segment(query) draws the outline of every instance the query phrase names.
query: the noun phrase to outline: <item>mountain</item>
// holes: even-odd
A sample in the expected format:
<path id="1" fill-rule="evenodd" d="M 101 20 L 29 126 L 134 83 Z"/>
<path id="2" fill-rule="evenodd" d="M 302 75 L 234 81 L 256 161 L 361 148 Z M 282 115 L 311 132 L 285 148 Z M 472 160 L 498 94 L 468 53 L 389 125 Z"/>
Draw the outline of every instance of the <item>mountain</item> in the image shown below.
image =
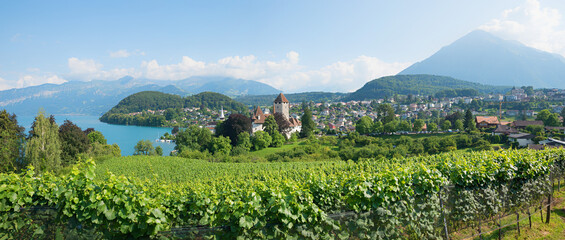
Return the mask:
<path id="1" fill-rule="evenodd" d="M 443 93 L 447 90 L 458 90 L 463 94 L 466 92 L 491 93 L 502 93 L 507 91 L 512 87 L 491 86 L 455 79 L 451 77 L 421 74 L 419 75 L 404 75 L 388 76 L 373 80 L 367 83 L 362 87 L 345 98 L 346 101 L 351 100 L 366 100 L 383 98 L 387 97 L 391 97 L 395 94 L 408 95 L 408 94 L 417 95 L 432 95 L 441 92 Z"/>
<path id="2" fill-rule="evenodd" d="M 463 80 L 486 84 L 491 84 L 511 86 L 533 86 L 537 88 L 565 88 L 565 58 L 558 55 L 538 50 L 524 45 L 515 41 L 504 40 L 484 31 L 476 30 L 459 39 L 451 44 L 444 47 L 428 58 L 411 66 L 399 73 L 399 75 L 414 74 L 428 74 L 448 76 Z"/>
<path id="3" fill-rule="evenodd" d="M 286 98 L 292 103 L 311 102 L 309 101 L 319 102 L 324 101 L 328 102 L 333 101 L 338 101 L 344 98 L 349 94 L 345 93 L 319 92 L 306 92 L 302 93 L 295 93 L 285 94 Z M 236 97 L 235 100 L 244 104 L 252 106 L 268 106 L 272 105 L 274 101 L 278 94 L 272 94 L 268 95 L 251 95 Z"/>
<path id="4" fill-rule="evenodd" d="M 129 76 L 113 81 L 104 81 L 96 80 L 88 82 L 72 81 L 61 84 L 48 84 L 23 88 L 0 91 L 0 109 L 5 109 L 9 112 L 19 115 L 36 115 L 39 109 L 43 109 L 49 114 L 75 114 L 100 115 L 114 106 L 122 99 L 132 94 L 143 91 L 156 91 L 184 96 L 209 91 L 218 92 L 233 97 L 245 95 L 254 95 L 275 94 L 281 91 L 266 84 L 255 81 L 222 77 L 193 77 L 179 81 L 164 80 L 137 79 Z"/>

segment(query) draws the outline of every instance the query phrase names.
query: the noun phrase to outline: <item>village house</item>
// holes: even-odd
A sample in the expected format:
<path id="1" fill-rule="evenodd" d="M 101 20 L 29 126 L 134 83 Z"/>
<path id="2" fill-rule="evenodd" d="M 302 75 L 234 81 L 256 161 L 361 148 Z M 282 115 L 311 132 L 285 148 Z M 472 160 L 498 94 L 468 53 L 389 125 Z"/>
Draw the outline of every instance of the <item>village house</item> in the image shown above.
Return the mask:
<path id="1" fill-rule="evenodd" d="M 519 133 L 517 134 L 512 134 L 508 136 L 508 138 L 510 141 L 517 142 L 519 147 L 527 147 L 528 145 L 533 143 L 533 140 L 532 140 L 535 136 L 531 134 L 527 133 Z"/>
<path id="2" fill-rule="evenodd" d="M 475 118 L 476 124 L 478 128 L 486 128 L 495 127 L 500 124 L 498 117 L 494 116 L 476 116 Z"/>
<path id="3" fill-rule="evenodd" d="M 505 135 L 518 134 L 519 132 L 518 130 L 510 126 L 505 125 L 501 124 L 497 126 L 497 127 L 493 132 L 494 135 Z"/>
<path id="4" fill-rule="evenodd" d="M 529 121 L 521 120 L 517 120 L 512 123 L 512 127 L 516 128 L 517 129 L 525 129 L 527 126 L 532 125 L 539 125 L 544 126 L 544 125 L 543 121 Z"/>

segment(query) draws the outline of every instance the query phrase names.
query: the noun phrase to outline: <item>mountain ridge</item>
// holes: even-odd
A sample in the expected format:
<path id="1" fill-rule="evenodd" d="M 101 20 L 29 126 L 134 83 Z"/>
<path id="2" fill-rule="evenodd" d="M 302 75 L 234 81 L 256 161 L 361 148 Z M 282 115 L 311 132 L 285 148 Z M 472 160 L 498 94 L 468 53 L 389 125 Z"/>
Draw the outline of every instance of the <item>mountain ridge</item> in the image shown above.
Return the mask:
<path id="1" fill-rule="evenodd" d="M 87 82 L 71 81 L 60 84 L 45 84 L 23 88 L 0 91 L 0 107 L 19 115 L 35 115 L 41 108 L 50 114 L 73 114 L 100 115 L 109 110 L 122 99 L 134 93 L 145 91 L 156 91 L 184 96 L 211 91 L 218 92 L 232 97 L 253 94 L 275 94 L 281 91 L 266 84 L 255 81 L 223 77 L 194 77 L 181 80 L 153 80 L 126 76 L 119 79 L 110 81 L 96 80 Z"/>
<path id="2" fill-rule="evenodd" d="M 559 55 L 529 47 L 517 41 L 502 39 L 490 33 L 480 30 L 476 30 L 445 46 L 429 57 L 408 67 L 397 75 L 420 74 L 425 74 L 449 76 L 458 79 L 484 84 L 493 84 L 511 86 L 533 86 L 537 88 L 547 88 L 554 87 L 565 88 L 565 82 L 561 81 L 565 78 L 565 58 Z"/>

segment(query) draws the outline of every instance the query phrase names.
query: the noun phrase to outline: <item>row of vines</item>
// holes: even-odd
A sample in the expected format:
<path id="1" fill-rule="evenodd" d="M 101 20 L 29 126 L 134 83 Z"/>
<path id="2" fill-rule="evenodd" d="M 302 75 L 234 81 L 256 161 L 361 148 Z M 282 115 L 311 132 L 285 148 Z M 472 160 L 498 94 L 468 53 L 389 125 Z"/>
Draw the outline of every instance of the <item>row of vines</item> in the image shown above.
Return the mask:
<path id="1" fill-rule="evenodd" d="M 58 234 L 73 235 L 84 238 L 129 238 L 152 237 L 185 238 L 206 237 L 223 239 L 244 238 L 299 238 L 322 239 L 348 238 L 373 239 L 443 239 L 446 231 L 454 231 L 473 226 L 478 219 L 489 220 L 500 214 L 515 212 L 537 204 L 550 190 L 552 179 L 562 178 L 565 171 L 565 150 L 519 150 L 489 151 L 466 153 L 450 153 L 424 157 L 353 162 L 334 162 L 296 167 L 291 163 L 247 171 L 237 171 L 242 165 L 226 165 L 223 172 L 216 170 L 210 172 L 210 179 L 205 179 L 206 171 L 202 171 L 198 178 L 183 182 L 147 181 L 108 174 L 102 180 L 95 176 L 95 163 L 88 161 L 76 166 L 71 173 L 64 176 L 45 175 L 37 176 L 31 169 L 23 174 L 0 174 L 0 238 L 39 238 Z M 41 218 L 42 214 L 53 217 Z"/>

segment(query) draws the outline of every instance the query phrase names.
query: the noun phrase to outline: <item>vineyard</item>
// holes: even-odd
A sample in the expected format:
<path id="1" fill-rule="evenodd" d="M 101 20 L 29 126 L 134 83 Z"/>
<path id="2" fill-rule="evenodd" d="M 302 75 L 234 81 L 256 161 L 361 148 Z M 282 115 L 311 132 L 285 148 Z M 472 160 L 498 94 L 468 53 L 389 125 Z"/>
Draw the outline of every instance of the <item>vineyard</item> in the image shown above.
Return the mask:
<path id="1" fill-rule="evenodd" d="M 0 174 L 0 238 L 52 238 L 61 234 L 83 238 L 136 238 L 143 237 L 178 238 L 255 239 L 259 238 L 360 239 L 444 239 L 454 232 L 470 229 L 475 233 L 486 223 L 500 224 L 500 218 L 512 214 L 527 216 L 531 209 L 539 209 L 551 194 L 553 183 L 560 184 L 565 172 L 565 150 L 505 150 L 464 153 L 448 153 L 423 157 L 349 162 L 345 161 L 276 163 L 217 163 L 179 158 L 131 157 L 111 159 L 96 166 L 91 160 L 76 166 L 71 173 L 63 176 L 36 175 L 31 168 L 24 174 Z"/>

